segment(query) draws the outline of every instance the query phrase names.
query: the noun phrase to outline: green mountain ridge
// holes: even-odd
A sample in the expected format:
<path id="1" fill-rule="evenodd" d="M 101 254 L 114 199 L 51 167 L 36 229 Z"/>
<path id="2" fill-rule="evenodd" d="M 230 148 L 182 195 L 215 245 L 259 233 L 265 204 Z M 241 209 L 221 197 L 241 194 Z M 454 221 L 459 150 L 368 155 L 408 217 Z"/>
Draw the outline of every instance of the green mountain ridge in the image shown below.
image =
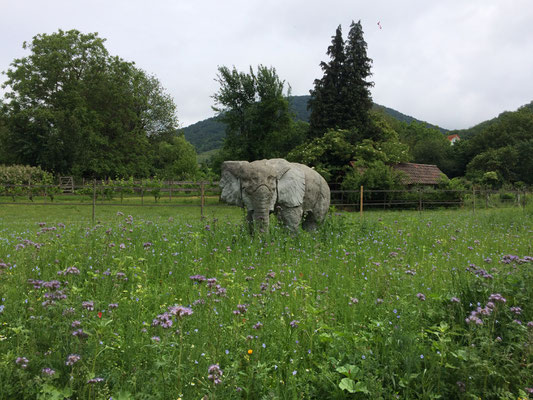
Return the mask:
<path id="1" fill-rule="evenodd" d="M 193 145 L 199 154 L 221 148 L 225 137 L 225 125 L 217 120 L 217 117 L 212 117 L 182 128 L 186 139 Z M 470 128 L 451 131 L 424 121 L 415 118 L 388 107 L 374 103 L 373 110 L 382 113 L 392 119 L 409 124 L 413 122 L 420 123 L 439 130 L 444 134 L 458 134 L 461 138 L 466 139 L 471 137 L 488 126 L 496 122 L 500 116 L 494 118 L 490 120 L 484 121 Z M 291 96 L 289 99 L 291 109 L 295 116 L 295 120 L 309 121 L 310 112 L 307 108 L 307 103 L 310 97 L 309 95 L 303 95 L 299 96 Z M 533 109 L 533 102 L 523 106 Z"/>
<path id="2" fill-rule="evenodd" d="M 217 120 L 216 116 L 195 123 L 186 127 L 182 128 L 187 141 L 191 143 L 199 154 L 221 148 L 225 137 L 225 125 Z M 307 103 L 310 97 L 309 95 L 303 95 L 301 96 L 291 96 L 289 99 L 290 106 L 295 116 L 295 120 L 299 120 L 309 122 L 310 112 L 307 108 Z M 444 133 L 449 132 L 447 130 L 417 119 L 390 108 L 380 105 L 374 103 L 374 110 L 381 112 L 399 121 L 408 123 L 417 122 L 438 129 Z"/>

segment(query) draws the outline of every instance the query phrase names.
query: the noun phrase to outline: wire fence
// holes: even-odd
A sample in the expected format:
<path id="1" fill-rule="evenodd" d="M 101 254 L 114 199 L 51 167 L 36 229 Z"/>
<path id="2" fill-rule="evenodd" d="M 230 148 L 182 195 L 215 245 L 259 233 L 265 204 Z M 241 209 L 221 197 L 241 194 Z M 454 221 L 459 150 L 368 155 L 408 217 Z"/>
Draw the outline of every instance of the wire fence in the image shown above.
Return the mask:
<path id="1" fill-rule="evenodd" d="M 198 207 L 202 218 L 206 207 L 221 206 L 219 199 L 220 189 L 217 181 L 101 181 L 93 180 L 77 185 L 70 181 L 61 185 L 32 185 L 30 181 L 26 184 L 14 185 L 6 184 L 0 185 L 0 204 L 25 206 L 30 205 L 71 205 L 92 207 L 93 220 L 96 207 L 107 206 Z M 506 207 L 523 207 L 533 199 L 532 193 L 527 191 L 478 189 L 466 190 L 444 190 L 426 187 L 411 188 L 403 190 L 368 190 L 361 187 L 356 190 L 341 190 L 332 185 L 331 194 L 331 205 L 337 209 L 351 211 L 383 210 L 408 209 L 421 211 L 438 208 L 466 208 L 474 211 L 481 208 Z"/>
<path id="2" fill-rule="evenodd" d="M 361 187 L 357 190 L 331 190 L 331 205 L 341 209 L 362 212 L 369 209 L 414 209 L 420 211 L 439 208 L 466 208 L 474 211 L 481 208 L 508 207 L 512 206 L 523 207 L 533 198 L 529 191 L 507 190 L 495 190 L 475 188 L 471 190 L 449 190 L 421 187 L 402 190 L 367 190 Z"/>

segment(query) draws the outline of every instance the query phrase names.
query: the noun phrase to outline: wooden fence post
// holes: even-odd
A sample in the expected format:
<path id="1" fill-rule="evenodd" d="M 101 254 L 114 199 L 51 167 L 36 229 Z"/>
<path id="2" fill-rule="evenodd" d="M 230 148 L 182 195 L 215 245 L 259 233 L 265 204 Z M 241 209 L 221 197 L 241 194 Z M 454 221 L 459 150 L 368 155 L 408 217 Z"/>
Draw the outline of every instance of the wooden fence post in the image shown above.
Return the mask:
<path id="1" fill-rule="evenodd" d="M 476 199 L 475 187 L 473 185 L 472 191 L 473 189 L 473 213 L 475 213 Z"/>
<path id="2" fill-rule="evenodd" d="M 200 183 L 201 207 L 201 217 L 203 220 L 204 216 L 204 194 L 205 196 L 204 187 L 204 182 L 202 182 Z"/>
<path id="3" fill-rule="evenodd" d="M 363 217 L 363 185 L 361 185 L 360 190 L 360 217 Z"/>
<path id="4" fill-rule="evenodd" d="M 95 215 L 96 197 L 96 179 L 93 179 L 93 193 L 92 212 L 92 222 L 94 226 L 95 220 Z"/>

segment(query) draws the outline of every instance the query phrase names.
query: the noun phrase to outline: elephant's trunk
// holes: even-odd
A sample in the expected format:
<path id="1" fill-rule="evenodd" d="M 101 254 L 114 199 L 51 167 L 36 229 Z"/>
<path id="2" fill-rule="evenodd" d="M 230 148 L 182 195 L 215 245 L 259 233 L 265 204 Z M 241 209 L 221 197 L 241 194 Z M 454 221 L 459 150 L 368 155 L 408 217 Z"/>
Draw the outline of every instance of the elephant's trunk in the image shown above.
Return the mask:
<path id="1" fill-rule="evenodd" d="M 268 231 L 269 225 L 269 216 L 270 208 L 272 201 L 272 196 L 274 195 L 267 186 L 263 185 L 258 187 L 254 193 L 253 202 L 254 205 L 253 216 L 254 223 L 258 228 L 260 232 L 264 232 Z"/>

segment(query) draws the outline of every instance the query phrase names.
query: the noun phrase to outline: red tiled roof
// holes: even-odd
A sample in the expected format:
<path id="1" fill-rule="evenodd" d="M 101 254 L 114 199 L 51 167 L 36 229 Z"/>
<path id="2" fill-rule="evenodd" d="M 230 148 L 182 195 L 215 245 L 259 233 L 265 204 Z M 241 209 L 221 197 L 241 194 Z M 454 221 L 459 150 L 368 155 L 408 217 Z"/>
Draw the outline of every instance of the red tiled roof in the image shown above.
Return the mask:
<path id="1" fill-rule="evenodd" d="M 447 138 L 450 142 L 451 141 L 455 138 L 458 138 L 456 139 L 460 140 L 460 138 L 458 134 L 454 134 L 452 135 L 448 135 Z"/>
<path id="2" fill-rule="evenodd" d="M 424 164 L 408 163 L 400 163 L 392 166 L 396 171 L 400 171 L 405 174 L 402 179 L 402 183 L 409 185 L 410 184 L 417 184 L 434 185 L 438 183 L 442 175 L 444 175 L 440 169 L 435 165 Z"/>

